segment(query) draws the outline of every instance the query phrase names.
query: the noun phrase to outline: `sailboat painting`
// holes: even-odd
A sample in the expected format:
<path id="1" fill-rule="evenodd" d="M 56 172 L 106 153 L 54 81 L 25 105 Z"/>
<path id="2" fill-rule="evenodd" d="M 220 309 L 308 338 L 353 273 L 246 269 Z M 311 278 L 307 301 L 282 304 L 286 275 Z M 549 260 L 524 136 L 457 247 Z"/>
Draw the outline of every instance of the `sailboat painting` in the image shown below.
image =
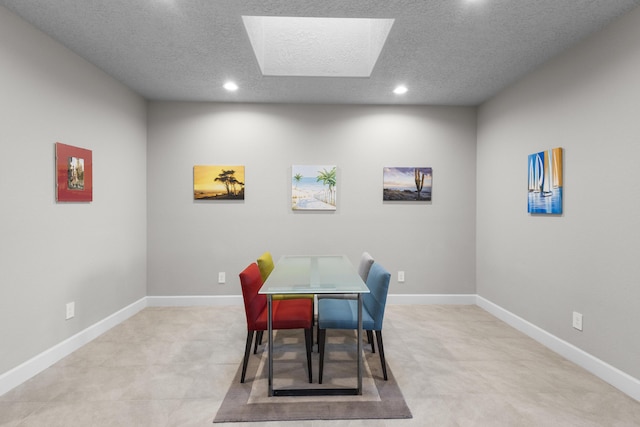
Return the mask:
<path id="1" fill-rule="evenodd" d="M 534 214 L 562 214 L 563 178 L 563 148 L 554 148 L 549 150 L 532 154 L 528 156 L 528 212 Z"/>

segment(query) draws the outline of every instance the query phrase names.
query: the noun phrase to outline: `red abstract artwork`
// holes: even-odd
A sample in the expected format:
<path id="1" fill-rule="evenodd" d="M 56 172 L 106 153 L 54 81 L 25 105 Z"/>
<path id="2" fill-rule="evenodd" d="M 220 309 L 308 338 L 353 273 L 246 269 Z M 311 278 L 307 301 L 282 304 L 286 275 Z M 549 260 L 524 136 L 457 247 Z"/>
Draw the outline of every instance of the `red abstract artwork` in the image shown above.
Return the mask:
<path id="1" fill-rule="evenodd" d="M 92 201 L 92 151 L 60 143 L 56 143 L 56 200 L 59 202 L 88 202 Z"/>

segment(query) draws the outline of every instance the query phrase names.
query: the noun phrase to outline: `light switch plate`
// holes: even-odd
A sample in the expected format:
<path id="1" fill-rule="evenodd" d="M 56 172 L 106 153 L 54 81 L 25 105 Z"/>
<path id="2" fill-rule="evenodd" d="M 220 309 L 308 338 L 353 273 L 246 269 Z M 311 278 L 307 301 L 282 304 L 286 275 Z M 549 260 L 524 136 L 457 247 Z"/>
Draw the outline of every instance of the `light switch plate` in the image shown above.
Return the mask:
<path id="1" fill-rule="evenodd" d="M 572 321 L 573 328 L 578 329 L 576 330 L 582 331 L 583 327 L 583 323 L 582 314 L 577 312 L 573 312 L 573 323 Z"/>
<path id="2" fill-rule="evenodd" d="M 404 271 L 398 271 L 398 281 L 399 283 L 403 283 L 405 280 L 405 275 Z"/>
<path id="3" fill-rule="evenodd" d="M 66 304 L 66 320 L 68 320 L 74 317 L 75 315 L 75 304 L 74 302 L 70 302 Z"/>

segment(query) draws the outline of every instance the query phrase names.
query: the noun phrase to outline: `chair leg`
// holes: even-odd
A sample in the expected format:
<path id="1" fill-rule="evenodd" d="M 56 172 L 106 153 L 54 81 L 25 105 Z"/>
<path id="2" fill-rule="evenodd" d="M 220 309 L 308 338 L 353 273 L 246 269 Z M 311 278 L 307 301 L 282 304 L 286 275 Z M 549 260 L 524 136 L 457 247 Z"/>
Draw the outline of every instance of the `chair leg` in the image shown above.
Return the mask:
<path id="1" fill-rule="evenodd" d="M 315 331 L 315 343 L 318 344 L 318 353 L 319 351 L 319 337 L 320 331 L 318 321 L 319 319 L 316 317 L 318 316 L 314 316 L 313 320 Z"/>
<path id="2" fill-rule="evenodd" d="M 324 357 L 325 347 L 326 329 L 318 329 L 318 334 L 319 368 L 319 384 L 322 384 L 323 376 L 323 371 Z"/>
<path id="3" fill-rule="evenodd" d="M 388 379 L 386 365 L 386 359 L 385 361 L 383 342 L 381 331 L 376 331 L 375 333 L 376 335 L 379 352 L 382 367 L 384 380 L 386 381 Z"/>
<path id="4" fill-rule="evenodd" d="M 313 347 L 314 340 L 313 333 L 314 327 L 316 322 L 315 322 L 314 303 L 312 299 L 311 310 L 311 346 Z"/>
<path id="5" fill-rule="evenodd" d="M 257 347 L 262 344 L 263 334 L 264 331 L 257 331 L 255 344 L 254 347 L 254 354 L 257 354 Z"/>
<path id="6" fill-rule="evenodd" d="M 246 372 L 252 341 L 253 341 L 254 331 L 250 330 L 247 333 L 246 343 L 245 347 L 245 351 L 243 360 L 243 364 L 241 378 L 241 383 L 244 383 L 245 379 Z"/>
<path id="7" fill-rule="evenodd" d="M 305 332 L 305 340 L 307 360 L 307 364 L 309 380 L 309 383 L 312 383 L 312 368 L 311 355 L 313 343 L 313 325 L 309 328 L 304 330 Z"/>
<path id="8" fill-rule="evenodd" d="M 368 342 L 369 342 L 371 346 L 372 352 L 373 353 L 375 354 L 375 346 L 373 336 L 373 331 L 369 330 L 366 330 Z"/>

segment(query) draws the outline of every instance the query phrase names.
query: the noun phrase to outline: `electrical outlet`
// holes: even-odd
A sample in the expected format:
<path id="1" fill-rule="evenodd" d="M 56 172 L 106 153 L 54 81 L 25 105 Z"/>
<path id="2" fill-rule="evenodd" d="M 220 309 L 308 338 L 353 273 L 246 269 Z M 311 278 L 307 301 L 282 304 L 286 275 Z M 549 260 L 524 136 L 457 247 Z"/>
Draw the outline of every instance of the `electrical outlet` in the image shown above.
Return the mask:
<path id="1" fill-rule="evenodd" d="M 66 304 L 66 320 L 68 320 L 74 317 L 75 315 L 75 304 L 74 302 L 70 302 Z"/>
<path id="2" fill-rule="evenodd" d="M 582 314 L 577 312 L 573 312 L 573 320 L 572 324 L 573 328 L 578 329 L 576 330 L 582 331 L 583 327 L 583 318 Z"/>
<path id="3" fill-rule="evenodd" d="M 399 283 L 403 283 L 405 280 L 405 275 L 404 271 L 398 271 L 398 281 Z"/>
<path id="4" fill-rule="evenodd" d="M 218 277 L 218 283 L 220 284 L 224 284 L 225 282 L 225 272 L 219 272 Z"/>

